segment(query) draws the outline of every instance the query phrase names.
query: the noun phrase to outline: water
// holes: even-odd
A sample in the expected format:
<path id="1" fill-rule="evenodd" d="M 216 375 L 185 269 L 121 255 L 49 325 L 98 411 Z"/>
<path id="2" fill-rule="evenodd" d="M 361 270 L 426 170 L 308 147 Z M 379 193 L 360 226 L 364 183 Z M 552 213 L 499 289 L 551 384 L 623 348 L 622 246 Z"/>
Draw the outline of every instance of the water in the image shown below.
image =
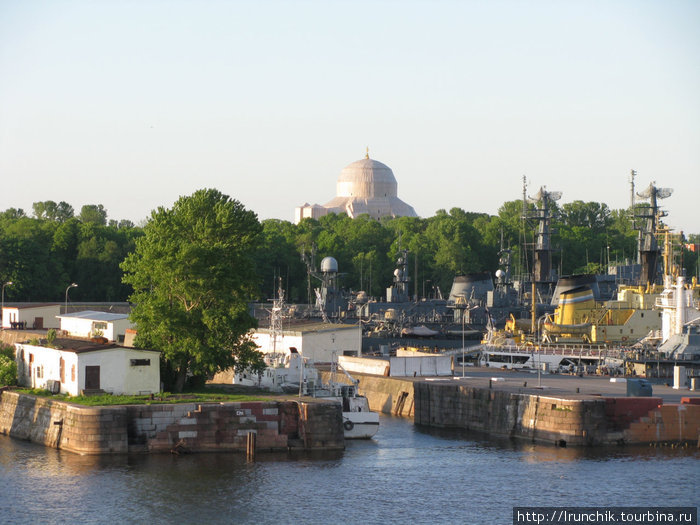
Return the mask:
<path id="1" fill-rule="evenodd" d="M 0 436 L 0 523 L 142 524 L 233 523 L 335 524 L 340 523 L 512 523 L 512 506 L 697 506 L 700 502 L 700 491 L 697 484 L 700 461 L 699 449 L 616 448 L 600 450 L 549 447 L 490 440 L 477 435 L 419 430 L 408 421 L 383 415 L 379 432 L 374 440 L 349 442 L 345 452 L 296 456 L 259 454 L 257 463 L 247 464 L 244 455 L 218 454 L 97 457 L 80 456 Z"/>

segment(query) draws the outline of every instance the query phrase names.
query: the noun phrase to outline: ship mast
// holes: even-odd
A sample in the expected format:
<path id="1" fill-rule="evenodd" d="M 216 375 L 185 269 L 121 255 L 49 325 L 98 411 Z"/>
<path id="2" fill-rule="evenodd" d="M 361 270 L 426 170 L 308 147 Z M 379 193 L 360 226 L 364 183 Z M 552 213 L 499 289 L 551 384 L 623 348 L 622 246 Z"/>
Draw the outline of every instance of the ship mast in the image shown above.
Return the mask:
<path id="1" fill-rule="evenodd" d="M 658 262 L 658 258 L 660 250 L 656 237 L 660 218 L 666 216 L 665 212 L 659 210 L 658 200 L 669 197 L 674 191 L 669 188 L 658 188 L 652 183 L 642 192 L 635 194 L 640 198 L 649 200 L 649 203 L 644 210 L 640 210 L 639 214 L 635 214 L 635 218 L 639 218 L 643 220 L 643 225 L 640 232 L 640 244 L 639 248 L 641 265 L 641 285 L 652 286 L 656 281 Z"/>

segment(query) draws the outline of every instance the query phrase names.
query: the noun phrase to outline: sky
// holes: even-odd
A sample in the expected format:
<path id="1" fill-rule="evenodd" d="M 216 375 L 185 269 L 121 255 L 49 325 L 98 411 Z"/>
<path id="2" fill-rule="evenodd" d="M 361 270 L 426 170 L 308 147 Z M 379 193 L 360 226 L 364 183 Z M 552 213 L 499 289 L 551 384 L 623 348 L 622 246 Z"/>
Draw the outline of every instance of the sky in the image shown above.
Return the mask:
<path id="1" fill-rule="evenodd" d="M 638 191 L 652 182 L 675 190 L 664 202 L 669 227 L 689 233 L 700 233 L 700 2 L 695 0 L 445 1 L 316 1 L 0 0 L 0 209 L 21 208 L 30 215 L 33 201 L 67 201 L 78 211 L 83 204 L 104 204 L 109 218 L 142 223 L 153 210 L 202 188 L 216 188 L 265 218 L 293 220 L 295 206 L 331 201 L 341 169 L 368 154 L 391 167 L 398 182 L 398 196 L 425 218 L 452 207 L 495 215 L 503 202 L 522 198 L 522 176 L 527 177 L 530 196 L 542 186 L 562 193 L 560 204 L 577 200 L 607 203 L 612 210 L 630 205 L 630 170 L 635 169 Z"/>

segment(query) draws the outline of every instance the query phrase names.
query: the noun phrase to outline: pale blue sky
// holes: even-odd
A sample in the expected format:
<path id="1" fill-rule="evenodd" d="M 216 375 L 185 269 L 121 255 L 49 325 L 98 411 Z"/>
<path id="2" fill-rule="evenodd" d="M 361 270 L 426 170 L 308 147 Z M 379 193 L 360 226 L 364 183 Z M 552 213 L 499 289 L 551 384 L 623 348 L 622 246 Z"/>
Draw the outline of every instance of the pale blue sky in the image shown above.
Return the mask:
<path id="1" fill-rule="evenodd" d="M 234 197 L 263 218 L 293 219 L 294 206 L 331 200 L 341 168 L 369 153 L 392 168 L 399 183 L 399 196 L 425 217 L 452 207 L 495 214 L 502 202 L 520 198 L 522 174 L 531 179 L 531 195 L 542 185 L 563 192 L 562 203 L 577 200 L 605 202 L 613 209 L 629 205 L 629 169 L 637 169 L 639 189 L 652 181 L 676 191 L 665 203 L 672 228 L 700 234 L 700 1 L 264 1 L 64 1 L 0 0 L 0 210 L 19 206 L 30 212 L 33 201 L 50 199 L 74 204 L 103 203 L 111 218 L 141 221 L 157 206 L 169 206 L 180 196 L 210 186 Z"/>

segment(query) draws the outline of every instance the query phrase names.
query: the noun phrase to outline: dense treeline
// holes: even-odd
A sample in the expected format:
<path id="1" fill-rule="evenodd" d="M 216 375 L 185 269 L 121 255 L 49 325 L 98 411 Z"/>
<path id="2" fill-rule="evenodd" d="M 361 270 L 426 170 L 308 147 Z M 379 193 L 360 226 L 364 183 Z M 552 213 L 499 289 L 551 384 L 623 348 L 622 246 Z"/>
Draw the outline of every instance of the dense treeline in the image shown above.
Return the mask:
<path id="1" fill-rule="evenodd" d="M 142 234 L 141 228 L 137 228 L 129 221 L 107 221 L 107 214 L 102 205 L 84 205 L 79 214 L 75 215 L 72 206 L 64 202 L 45 201 L 33 204 L 33 217 L 26 216 L 22 209 L 10 209 L 0 213 L 0 277 L 3 283 L 12 281 L 14 285 L 5 287 L 5 301 L 57 301 L 63 299 L 66 287 L 72 282 L 79 283 L 78 288 L 71 289 L 70 298 L 76 301 L 125 301 L 130 293 L 130 288 L 122 283 L 122 274 L 119 265 L 134 247 L 134 239 Z"/>
<path id="2" fill-rule="evenodd" d="M 468 212 L 458 208 L 440 211 L 426 219 L 404 217 L 377 221 L 365 216 L 353 220 L 344 215 L 328 215 L 318 220 L 306 219 L 299 224 L 273 219 L 263 221 L 255 256 L 258 279 L 259 299 L 270 299 L 274 293 L 276 277 L 281 277 L 290 301 L 307 302 L 310 290 L 303 253 L 310 259 L 314 252 L 317 270 L 323 257 L 332 256 L 337 259 L 344 287 L 381 297 L 391 282 L 399 249 L 410 250 L 408 265 L 412 280 L 410 292 L 423 296 L 434 296 L 438 287 L 446 296 L 455 275 L 485 271 L 494 272 L 498 265 L 498 253 L 501 246 L 510 248 L 513 274 L 528 272 L 531 263 L 522 253 L 523 241 L 533 243 L 534 224 L 522 226 L 522 200 L 505 202 L 495 216 Z M 70 292 L 71 300 L 126 301 L 132 290 L 123 283 L 119 265 L 134 248 L 134 240 L 144 232 L 129 221 L 109 221 L 102 205 L 84 205 L 77 215 L 69 204 L 47 201 L 34 204 L 32 217 L 15 208 L 0 213 L 0 280 L 15 282 L 5 290 L 6 300 L 25 301 L 62 300 L 67 285 L 74 281 L 80 286 Z M 603 203 L 575 201 L 553 208 L 553 267 L 563 275 L 603 271 L 608 263 L 634 259 L 637 236 L 627 210 L 611 210 Z M 697 275 L 698 254 L 683 250 L 682 262 L 689 276 Z M 687 242 L 699 242 L 698 235 L 691 235 Z M 311 289 L 319 284 L 312 279 Z"/>
<path id="3" fill-rule="evenodd" d="M 455 207 L 449 211 L 440 210 L 432 217 L 423 219 L 405 217 L 375 221 L 366 216 L 352 220 L 344 215 L 329 215 L 316 220 L 306 219 L 297 226 L 285 221 L 271 220 L 263 221 L 263 237 L 258 255 L 258 265 L 265 295 L 272 297 L 275 275 L 281 276 L 292 301 L 306 301 L 309 293 L 305 267 L 299 255 L 316 247 L 316 268 L 324 256 L 336 257 L 346 287 L 380 297 L 391 282 L 399 249 L 410 250 L 408 265 L 412 281 L 409 293 L 434 298 L 438 286 L 446 297 L 455 275 L 486 271 L 494 273 L 498 266 L 500 248 L 510 249 L 513 276 L 531 271 L 534 222 L 523 224 L 522 200 L 505 202 L 495 216 L 469 212 Z M 638 233 L 635 229 L 628 210 L 611 210 L 603 203 L 575 201 L 558 206 L 554 204 L 552 212 L 553 245 L 554 249 L 552 265 L 561 275 L 604 272 L 609 262 L 634 262 Z M 698 255 L 684 250 L 681 261 L 690 276 L 697 275 Z M 698 235 L 692 235 L 689 242 L 698 242 Z M 530 204 L 528 212 L 535 210 Z"/>

